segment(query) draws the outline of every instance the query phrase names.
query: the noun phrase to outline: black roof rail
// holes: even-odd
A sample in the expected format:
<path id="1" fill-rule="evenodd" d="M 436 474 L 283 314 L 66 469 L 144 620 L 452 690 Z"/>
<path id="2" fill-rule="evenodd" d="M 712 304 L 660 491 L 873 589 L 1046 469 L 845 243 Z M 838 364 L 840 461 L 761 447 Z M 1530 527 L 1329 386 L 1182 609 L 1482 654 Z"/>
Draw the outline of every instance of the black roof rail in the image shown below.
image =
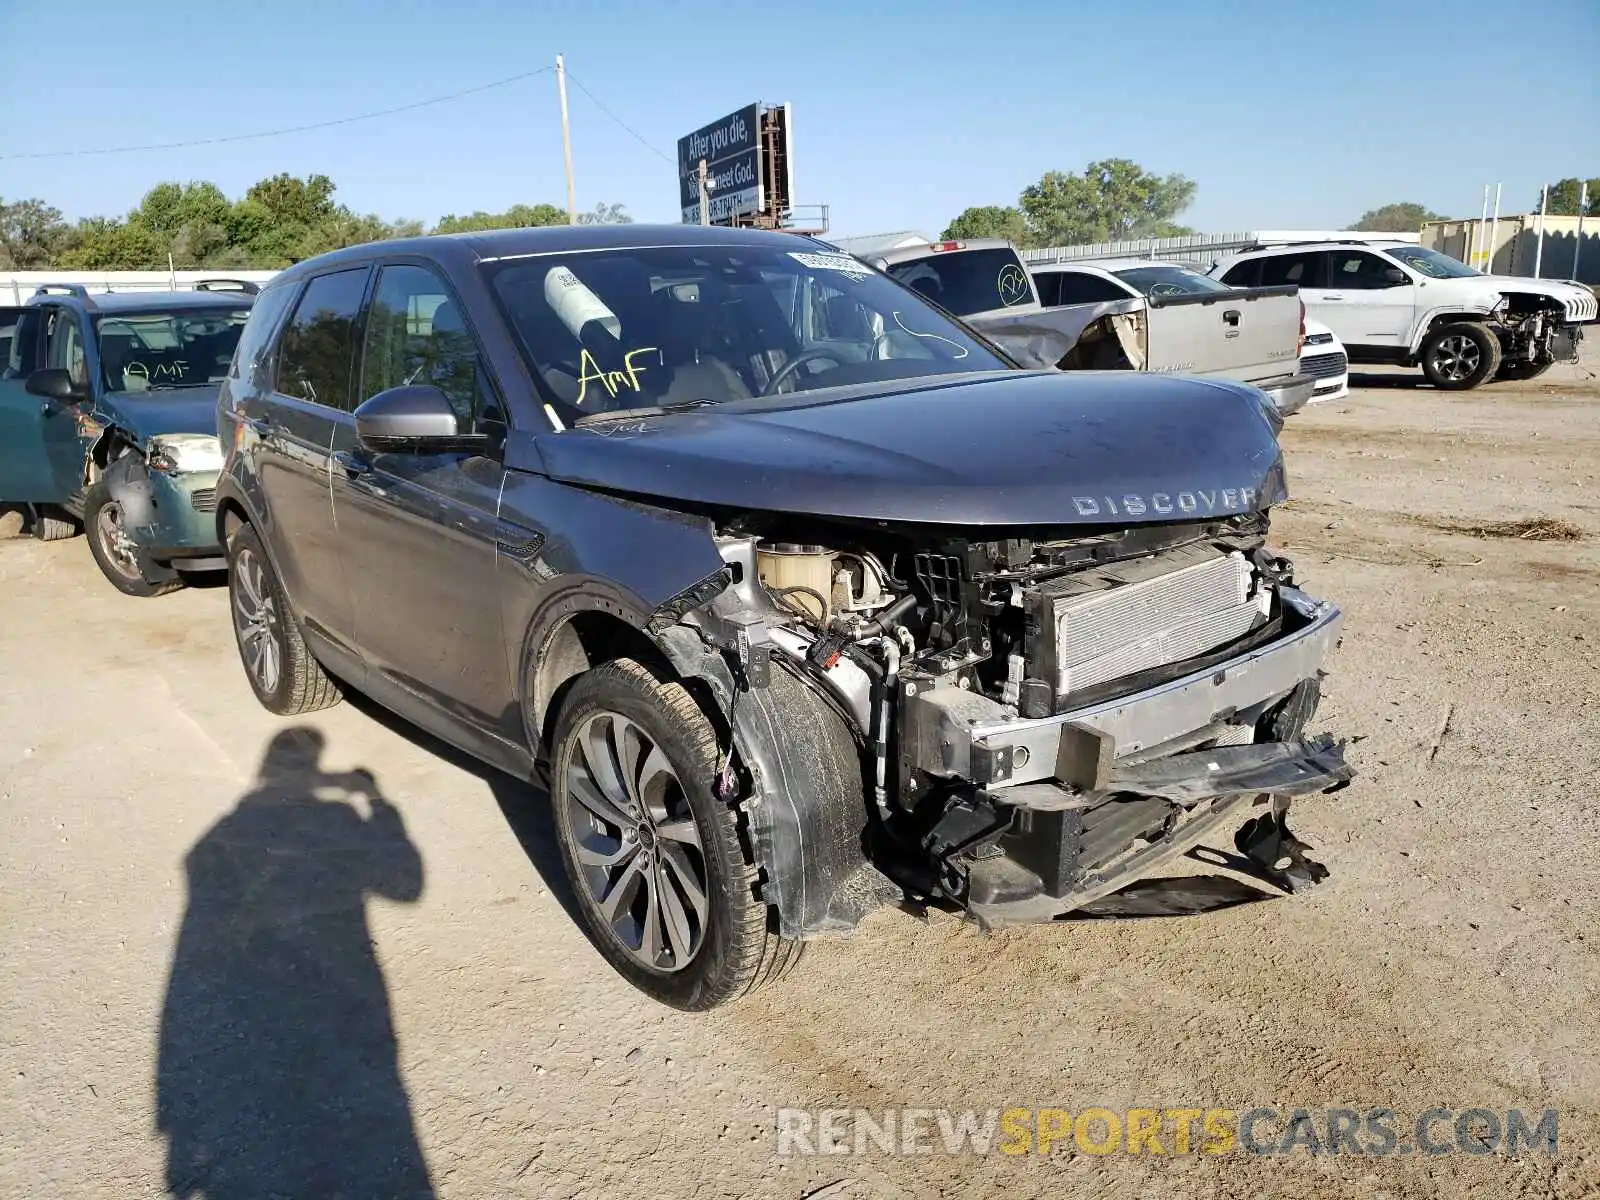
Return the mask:
<path id="1" fill-rule="evenodd" d="M 50 295 L 68 295 L 86 302 L 90 302 L 90 295 L 85 285 L 76 283 L 46 283 L 38 286 L 33 294 L 37 296 Z"/>
<path id="2" fill-rule="evenodd" d="M 1324 238 L 1279 242 L 1258 242 L 1245 246 L 1239 253 L 1245 253 L 1261 250 L 1313 245 L 1366 245 L 1375 240 L 1385 240 L 1381 238 Z"/>
<path id="3" fill-rule="evenodd" d="M 192 289 L 198 291 L 237 291 L 250 295 L 257 295 L 260 291 L 260 286 L 252 281 L 228 278 L 209 278 L 197 281 L 192 284 Z"/>

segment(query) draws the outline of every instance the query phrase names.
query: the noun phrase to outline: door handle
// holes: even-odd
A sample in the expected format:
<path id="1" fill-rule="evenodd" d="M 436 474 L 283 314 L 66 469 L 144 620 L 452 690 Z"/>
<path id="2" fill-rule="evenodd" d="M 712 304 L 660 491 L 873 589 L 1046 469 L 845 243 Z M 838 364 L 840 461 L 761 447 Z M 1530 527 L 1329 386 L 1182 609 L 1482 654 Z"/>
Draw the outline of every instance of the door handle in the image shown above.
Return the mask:
<path id="1" fill-rule="evenodd" d="M 373 469 L 373 463 L 363 455 L 353 451 L 340 451 L 333 454 L 333 459 L 343 470 L 347 478 L 354 479 L 369 475 Z"/>

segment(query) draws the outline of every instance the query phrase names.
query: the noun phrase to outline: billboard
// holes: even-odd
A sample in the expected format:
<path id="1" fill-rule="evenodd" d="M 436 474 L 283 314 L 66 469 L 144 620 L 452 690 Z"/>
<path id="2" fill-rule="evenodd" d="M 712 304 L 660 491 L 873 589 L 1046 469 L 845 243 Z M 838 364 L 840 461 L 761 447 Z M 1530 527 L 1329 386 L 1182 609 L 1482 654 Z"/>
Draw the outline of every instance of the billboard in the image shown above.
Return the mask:
<path id="1" fill-rule="evenodd" d="M 698 167 L 702 159 L 706 162 L 710 192 L 710 223 L 729 224 L 735 217 L 758 214 L 764 206 L 760 126 L 761 104 L 752 103 L 679 139 L 677 161 L 680 184 L 680 205 L 683 223 L 699 223 Z"/>

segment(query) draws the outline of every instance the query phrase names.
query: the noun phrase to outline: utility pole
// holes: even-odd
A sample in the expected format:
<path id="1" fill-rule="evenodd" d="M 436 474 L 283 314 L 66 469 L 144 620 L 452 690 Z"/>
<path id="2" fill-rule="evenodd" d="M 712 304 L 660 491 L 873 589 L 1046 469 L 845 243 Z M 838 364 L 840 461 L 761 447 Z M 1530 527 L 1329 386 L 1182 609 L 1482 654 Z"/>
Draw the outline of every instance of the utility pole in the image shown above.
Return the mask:
<path id="1" fill-rule="evenodd" d="M 713 182 L 708 181 L 707 161 L 703 158 L 699 160 L 697 171 L 699 210 L 699 225 L 706 226 L 711 224 L 709 216 L 709 193 L 714 186 Z"/>
<path id="2" fill-rule="evenodd" d="M 1545 233 L 1545 223 L 1548 201 L 1548 183 L 1541 190 L 1541 202 L 1533 277 L 1541 279 L 1542 261 L 1542 252 Z"/>
<path id="3" fill-rule="evenodd" d="M 567 208 L 569 224 L 576 224 L 576 208 L 566 80 L 563 55 L 557 54 L 555 62 L 555 71 L 558 85 L 567 194 Z"/>
<path id="4" fill-rule="evenodd" d="M 1578 270 L 1584 233 L 1584 218 L 1588 200 L 1587 191 L 1587 179 L 1580 184 L 1580 195 L 1578 207 L 1578 217 L 1574 247 L 1572 271 L 1571 278 L 1576 282 L 1579 278 Z"/>
<path id="5" fill-rule="evenodd" d="M 1488 250 L 1488 258 L 1485 273 L 1493 275 L 1494 271 L 1494 259 L 1497 248 L 1498 232 L 1502 188 L 1503 184 L 1498 182 L 1495 186 L 1495 195 Z"/>

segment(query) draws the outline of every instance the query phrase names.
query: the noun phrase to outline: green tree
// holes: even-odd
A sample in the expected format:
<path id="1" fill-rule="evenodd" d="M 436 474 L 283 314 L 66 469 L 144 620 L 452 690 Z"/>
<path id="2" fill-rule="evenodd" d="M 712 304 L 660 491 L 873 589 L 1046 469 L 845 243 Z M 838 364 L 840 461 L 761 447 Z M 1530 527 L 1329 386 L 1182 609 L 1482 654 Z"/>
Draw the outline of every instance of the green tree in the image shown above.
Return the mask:
<path id="1" fill-rule="evenodd" d="M 0 264 L 15 270 L 35 269 L 49 266 L 66 243 L 70 233 L 59 210 L 38 199 L 27 199 L 11 202 L 0 199 Z"/>
<path id="2" fill-rule="evenodd" d="M 1348 228 L 1353 231 L 1382 232 L 1419 232 L 1425 222 L 1445 219 L 1441 214 L 1435 213 L 1421 204 L 1413 202 L 1396 202 L 1366 212 Z"/>
<path id="3" fill-rule="evenodd" d="M 1031 246 L 1032 236 L 1024 213 L 1017 207 L 988 205 L 967 208 L 949 224 L 941 234 L 942 238 L 967 240 L 983 238 L 1002 238 L 1019 247 Z"/>
<path id="4" fill-rule="evenodd" d="M 1547 213 L 1561 215 L 1578 215 L 1578 208 L 1584 182 L 1575 177 L 1563 179 L 1549 185 Z M 1600 178 L 1588 178 L 1587 183 L 1587 201 L 1584 211 L 1584 216 L 1600 216 Z"/>
<path id="5" fill-rule="evenodd" d="M 1193 202 L 1197 183 L 1177 173 L 1159 177 L 1127 159 L 1109 159 L 1089 164 L 1081 174 L 1070 175 L 1052 170 L 1022 192 L 1020 202 L 1035 245 L 1072 245 L 1133 238 L 1176 236 L 1193 231 L 1172 221 Z"/>
<path id="6" fill-rule="evenodd" d="M 625 206 L 619 203 L 609 204 L 601 202 L 590 212 L 577 214 L 576 224 L 584 225 L 632 224 L 634 219 L 625 211 Z"/>
<path id="7" fill-rule="evenodd" d="M 551 204 L 542 203 L 531 206 L 519 204 L 502 213 L 490 213 L 479 210 L 464 216 L 446 215 L 434 226 L 433 233 L 448 233 L 475 232 L 497 229 L 539 227 L 568 224 L 566 211 Z"/>
<path id="8" fill-rule="evenodd" d="M 283 173 L 256 182 L 246 191 L 245 201 L 257 203 L 268 212 L 275 221 L 309 227 L 334 214 L 336 207 L 332 198 L 336 187 L 326 175 L 314 174 L 302 179 Z"/>

